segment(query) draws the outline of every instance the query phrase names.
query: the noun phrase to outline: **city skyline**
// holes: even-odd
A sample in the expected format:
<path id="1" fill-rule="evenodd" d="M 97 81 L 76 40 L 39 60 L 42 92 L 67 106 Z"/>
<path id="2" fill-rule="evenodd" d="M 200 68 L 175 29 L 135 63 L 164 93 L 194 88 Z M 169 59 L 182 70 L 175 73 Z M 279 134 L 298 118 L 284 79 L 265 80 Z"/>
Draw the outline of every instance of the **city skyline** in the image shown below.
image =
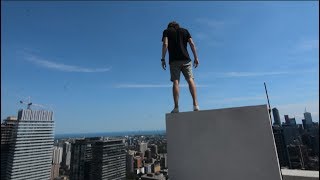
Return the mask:
<path id="1" fill-rule="evenodd" d="M 194 72 L 201 110 L 267 104 L 263 83 L 266 82 L 271 105 L 279 110 L 281 121 L 284 122 L 284 115 L 294 116 L 299 124 L 304 117 L 305 107 L 311 114 L 314 122 L 319 122 L 319 45 L 319 13 L 318 2 L 182 2 L 118 2 L 13 2 L 3 1 L 1 8 L 2 29 L 1 108 L 1 119 L 11 116 L 16 116 L 19 109 L 27 107 L 19 100 L 27 101 L 30 95 L 32 103 L 42 104 L 55 112 L 56 134 L 119 131 L 158 130 L 165 129 L 165 116 L 173 107 L 169 71 L 161 70 L 161 36 L 169 21 L 175 20 L 190 31 L 198 50 L 200 65 Z M 192 111 L 192 103 L 185 80 L 181 79 L 180 111 Z M 177 9 L 173 13 L 168 9 Z"/>

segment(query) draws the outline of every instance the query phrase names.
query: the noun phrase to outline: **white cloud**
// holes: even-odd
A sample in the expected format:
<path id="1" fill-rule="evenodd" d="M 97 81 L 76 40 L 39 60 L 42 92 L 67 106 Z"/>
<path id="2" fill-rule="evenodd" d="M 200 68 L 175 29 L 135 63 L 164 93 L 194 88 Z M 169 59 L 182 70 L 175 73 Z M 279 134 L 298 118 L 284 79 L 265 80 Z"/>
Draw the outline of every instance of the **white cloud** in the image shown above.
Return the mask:
<path id="1" fill-rule="evenodd" d="M 115 87 L 113 88 L 171 88 L 172 86 L 172 84 L 118 84 L 113 86 Z M 189 86 L 186 84 L 179 84 L 181 85 L 179 86 L 184 88 Z M 206 85 L 195 85 L 198 87 L 209 87 Z"/>
<path id="2" fill-rule="evenodd" d="M 222 77 L 247 77 L 260 76 L 277 75 L 287 74 L 290 72 L 227 72 L 222 74 Z"/>
<path id="3" fill-rule="evenodd" d="M 82 67 L 71 65 L 67 65 L 62 63 L 58 63 L 43 59 L 39 57 L 32 55 L 27 55 L 26 59 L 31 62 L 35 64 L 46 68 L 53 69 L 61 71 L 70 72 L 81 72 L 85 73 L 102 72 L 106 72 L 110 70 L 112 68 L 90 68 Z"/>

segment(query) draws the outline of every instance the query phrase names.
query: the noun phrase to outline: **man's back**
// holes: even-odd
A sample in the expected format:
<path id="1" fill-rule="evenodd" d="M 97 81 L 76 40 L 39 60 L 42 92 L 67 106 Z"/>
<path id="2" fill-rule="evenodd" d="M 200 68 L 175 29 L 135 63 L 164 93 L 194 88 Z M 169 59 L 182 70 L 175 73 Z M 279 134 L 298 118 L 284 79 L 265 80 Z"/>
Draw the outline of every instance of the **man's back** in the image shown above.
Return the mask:
<path id="1" fill-rule="evenodd" d="M 163 38 L 166 37 L 168 37 L 168 42 L 169 58 L 169 62 L 176 61 L 180 61 L 191 60 L 188 53 L 187 48 L 187 44 L 190 37 L 191 39 L 191 36 L 187 29 L 181 28 L 176 29 L 172 27 L 163 31 Z"/>

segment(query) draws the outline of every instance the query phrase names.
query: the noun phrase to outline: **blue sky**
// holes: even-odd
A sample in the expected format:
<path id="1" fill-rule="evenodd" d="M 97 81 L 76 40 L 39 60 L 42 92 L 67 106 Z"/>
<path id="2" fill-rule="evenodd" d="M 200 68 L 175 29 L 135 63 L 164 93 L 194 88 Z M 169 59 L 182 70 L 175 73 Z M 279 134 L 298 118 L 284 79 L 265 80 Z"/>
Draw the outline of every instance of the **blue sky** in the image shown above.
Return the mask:
<path id="1" fill-rule="evenodd" d="M 169 71 L 163 71 L 161 67 L 161 36 L 169 21 L 175 20 L 190 31 L 197 48 L 200 64 L 194 72 L 200 106 L 202 110 L 252 105 L 267 104 L 263 82 L 267 84 L 271 106 L 279 109 L 282 120 L 285 114 L 296 118 L 300 124 L 305 108 L 312 113 L 313 121 L 319 121 L 319 15 L 318 1 L 300 2 L 188 2 L 93 2 L 41 1 L 27 2 L 21 1 L 11 2 L 1 2 L 1 119 L 17 114 L 18 109 L 26 107 L 18 102 L 31 96 L 31 102 L 43 105 L 55 111 L 56 133 L 61 133 L 151 130 L 165 129 L 165 114 L 173 109 L 173 104 Z M 192 100 L 183 78 L 181 84 L 180 111 L 192 111 Z"/>

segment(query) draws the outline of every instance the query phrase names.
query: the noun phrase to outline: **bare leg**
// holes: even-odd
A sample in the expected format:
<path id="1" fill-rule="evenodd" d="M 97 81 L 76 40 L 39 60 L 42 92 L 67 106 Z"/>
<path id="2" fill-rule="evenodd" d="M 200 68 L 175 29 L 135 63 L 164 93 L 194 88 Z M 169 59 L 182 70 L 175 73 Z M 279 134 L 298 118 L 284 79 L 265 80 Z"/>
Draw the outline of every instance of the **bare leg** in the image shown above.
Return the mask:
<path id="1" fill-rule="evenodd" d="M 190 92 L 193 100 L 193 104 L 194 106 L 198 106 L 197 96 L 196 91 L 196 87 L 193 79 L 191 78 L 187 80 L 189 87 Z"/>
<path id="2" fill-rule="evenodd" d="M 174 106 L 174 108 L 178 108 L 179 94 L 179 80 L 174 80 L 173 83 L 173 89 L 172 87 L 173 92 Z"/>

